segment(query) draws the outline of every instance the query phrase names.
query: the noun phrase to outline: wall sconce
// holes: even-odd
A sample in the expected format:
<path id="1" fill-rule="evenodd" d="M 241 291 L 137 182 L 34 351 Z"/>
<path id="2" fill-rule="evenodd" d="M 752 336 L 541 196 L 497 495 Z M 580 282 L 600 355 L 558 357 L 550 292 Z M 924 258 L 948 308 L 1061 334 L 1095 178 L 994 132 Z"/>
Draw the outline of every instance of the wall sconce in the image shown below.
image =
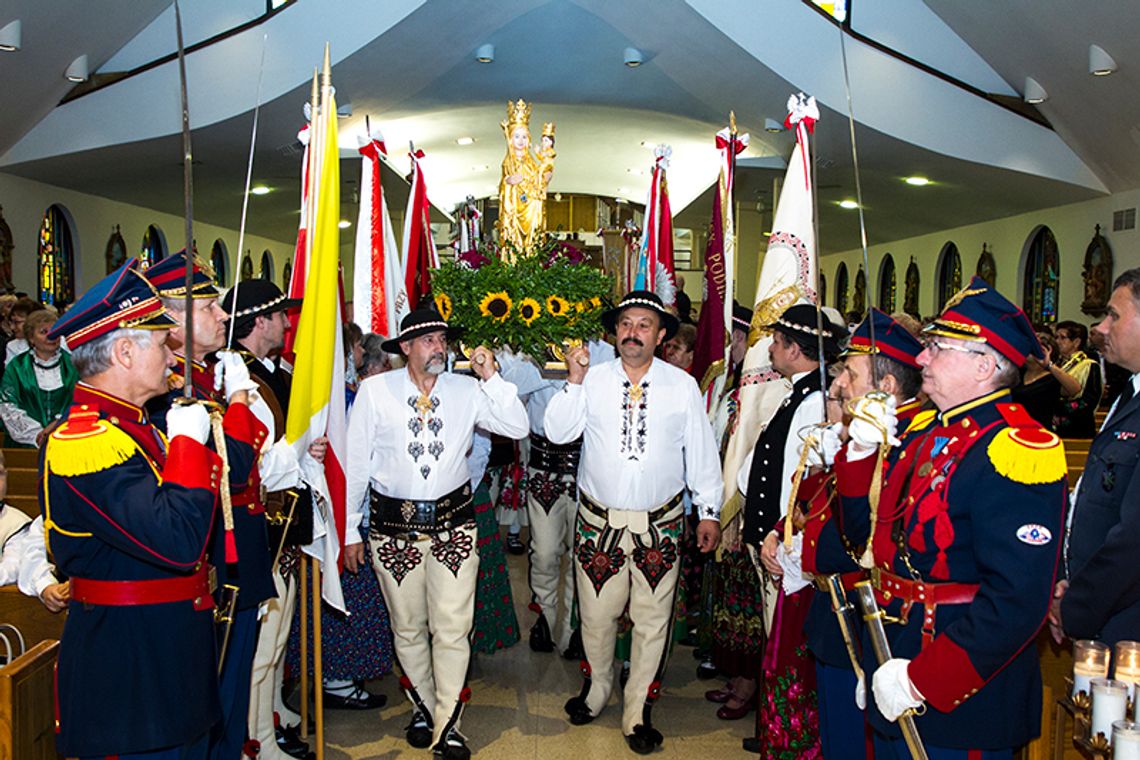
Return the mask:
<path id="1" fill-rule="evenodd" d="M 89 77 L 88 56 L 85 54 L 76 58 L 67 68 L 64 75 L 67 80 L 76 83 L 87 81 Z"/>
<path id="2" fill-rule="evenodd" d="M 1089 73 L 1094 76 L 1107 76 L 1117 70 L 1117 64 L 1113 58 L 1102 48 L 1095 44 L 1090 44 L 1089 51 Z"/>
<path id="3" fill-rule="evenodd" d="M 0 28 L 0 51 L 13 52 L 20 50 L 21 46 L 21 38 L 22 24 L 21 20 L 17 19 Z"/>
<path id="4" fill-rule="evenodd" d="M 634 68 L 642 64 L 643 60 L 643 55 L 638 49 L 631 47 L 626 47 L 623 52 L 623 62 L 627 67 Z"/>
<path id="5" fill-rule="evenodd" d="M 1038 104 L 1048 99 L 1048 93 L 1036 80 L 1031 77 L 1026 77 L 1023 97 L 1024 101 L 1030 104 Z"/>
<path id="6" fill-rule="evenodd" d="M 476 60 L 481 63 L 490 63 L 494 61 L 495 55 L 495 45 L 487 43 L 478 47 L 475 53 Z"/>

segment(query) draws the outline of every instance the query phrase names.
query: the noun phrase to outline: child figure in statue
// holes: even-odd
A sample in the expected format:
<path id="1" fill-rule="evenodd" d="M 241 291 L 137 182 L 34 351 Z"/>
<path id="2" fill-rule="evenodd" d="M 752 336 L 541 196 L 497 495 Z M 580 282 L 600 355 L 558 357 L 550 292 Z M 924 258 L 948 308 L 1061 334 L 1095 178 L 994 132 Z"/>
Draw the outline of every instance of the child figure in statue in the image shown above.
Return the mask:
<path id="1" fill-rule="evenodd" d="M 508 251 L 503 254 L 513 260 L 516 252 L 524 252 L 534 247 L 545 230 L 545 203 L 546 187 L 553 170 L 553 124 L 549 125 L 550 148 L 544 146 L 538 158 L 531 150 L 531 138 L 529 127 L 531 105 L 521 100 L 508 104 L 507 117 L 501 124 L 507 143 L 507 150 L 502 165 L 502 176 L 499 188 L 499 219 L 497 224 L 500 244 L 512 243 L 515 252 Z"/>

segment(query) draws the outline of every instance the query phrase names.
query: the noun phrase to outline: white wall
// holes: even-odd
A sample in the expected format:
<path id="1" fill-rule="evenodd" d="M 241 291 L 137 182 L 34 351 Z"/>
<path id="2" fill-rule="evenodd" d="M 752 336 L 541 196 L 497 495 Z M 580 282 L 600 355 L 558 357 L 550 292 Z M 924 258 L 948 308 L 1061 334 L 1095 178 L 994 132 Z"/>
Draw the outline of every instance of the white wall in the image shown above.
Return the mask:
<path id="1" fill-rule="evenodd" d="M 157 225 L 165 235 L 169 253 L 184 248 L 184 221 L 181 217 L 0 173 L 0 207 L 13 235 L 13 280 L 17 289 L 37 297 L 38 262 L 37 247 L 39 230 L 45 211 L 53 204 L 64 206 L 74 223 L 72 232 L 76 247 L 76 291 L 77 297 L 106 274 L 104 255 L 107 243 L 116 225 L 120 226 L 129 256 L 138 255 L 147 225 Z M 223 240 L 230 257 L 228 282 L 232 285 L 237 269 L 237 230 L 195 222 L 194 231 L 199 256 L 208 261 L 214 241 L 219 238 Z M 293 256 L 294 241 L 277 241 L 247 234 L 244 247 L 252 252 L 256 274 L 262 251 L 269 250 L 274 260 L 275 281 L 280 285 L 282 268 Z"/>

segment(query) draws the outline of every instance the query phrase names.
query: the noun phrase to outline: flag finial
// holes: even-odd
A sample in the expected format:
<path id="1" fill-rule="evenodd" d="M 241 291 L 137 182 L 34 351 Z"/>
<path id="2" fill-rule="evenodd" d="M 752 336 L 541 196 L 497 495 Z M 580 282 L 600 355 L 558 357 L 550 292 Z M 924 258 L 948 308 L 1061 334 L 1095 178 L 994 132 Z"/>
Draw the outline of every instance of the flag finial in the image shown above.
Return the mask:
<path id="1" fill-rule="evenodd" d="M 330 44 L 326 41 L 323 64 L 321 84 L 326 87 L 331 86 L 331 76 L 330 53 Z"/>
<path id="2" fill-rule="evenodd" d="M 735 112 L 730 110 L 729 120 L 730 132 L 734 134 L 737 132 L 737 128 L 735 116 Z"/>

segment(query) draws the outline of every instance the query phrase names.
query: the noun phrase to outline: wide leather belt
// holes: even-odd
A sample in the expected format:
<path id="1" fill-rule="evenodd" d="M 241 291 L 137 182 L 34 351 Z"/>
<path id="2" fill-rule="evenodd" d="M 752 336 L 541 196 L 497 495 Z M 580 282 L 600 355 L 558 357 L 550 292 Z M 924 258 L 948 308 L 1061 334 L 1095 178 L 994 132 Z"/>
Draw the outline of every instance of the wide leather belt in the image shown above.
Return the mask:
<path id="1" fill-rule="evenodd" d="M 938 605 L 966 604 L 972 602 L 979 588 L 979 584 L 930 582 L 904 578 L 877 567 L 871 569 L 869 574 L 872 586 L 878 592 L 885 604 L 896 598 L 902 600 L 903 604 L 901 614 L 902 622 L 906 621 L 911 608 L 915 603 L 923 605 L 922 646 L 926 647 L 933 641 L 935 634 L 934 626 L 936 609 Z"/>
<path id="2" fill-rule="evenodd" d="M 639 511 L 608 508 L 594 500 L 583 491 L 579 490 L 579 502 L 582 509 L 606 521 L 609 526 L 616 529 L 629 528 L 633 533 L 642 534 L 648 531 L 649 525 L 654 524 L 682 505 L 684 492 L 680 492 L 663 504 L 653 509 L 646 511 Z"/>
<path id="3" fill-rule="evenodd" d="M 536 469 L 561 475 L 576 475 L 580 461 L 581 439 L 576 440 L 568 444 L 555 444 L 548 439 L 533 432 L 530 436 L 530 451 L 529 466 Z"/>
<path id="4" fill-rule="evenodd" d="M 206 610 L 214 607 L 211 585 L 211 575 L 207 566 L 203 565 L 200 569 L 191 575 L 162 579 L 131 581 L 115 581 L 97 580 L 72 577 L 70 581 L 70 591 L 72 600 L 78 603 L 109 606 L 131 606 L 150 605 L 184 601 L 192 601 L 195 610 Z"/>
<path id="5" fill-rule="evenodd" d="M 242 506 L 246 506 L 249 513 L 253 515 L 262 514 L 266 511 L 260 488 L 246 487 L 240 491 L 231 493 L 231 502 L 234 507 Z"/>
<path id="6" fill-rule="evenodd" d="M 421 540 L 442 531 L 458 527 L 474 519 L 474 508 L 470 484 L 465 484 L 456 490 L 437 500 L 413 500 L 399 499 L 383 495 L 374 489 L 370 490 L 370 504 L 371 510 L 369 527 L 371 533 L 413 540 Z"/>

